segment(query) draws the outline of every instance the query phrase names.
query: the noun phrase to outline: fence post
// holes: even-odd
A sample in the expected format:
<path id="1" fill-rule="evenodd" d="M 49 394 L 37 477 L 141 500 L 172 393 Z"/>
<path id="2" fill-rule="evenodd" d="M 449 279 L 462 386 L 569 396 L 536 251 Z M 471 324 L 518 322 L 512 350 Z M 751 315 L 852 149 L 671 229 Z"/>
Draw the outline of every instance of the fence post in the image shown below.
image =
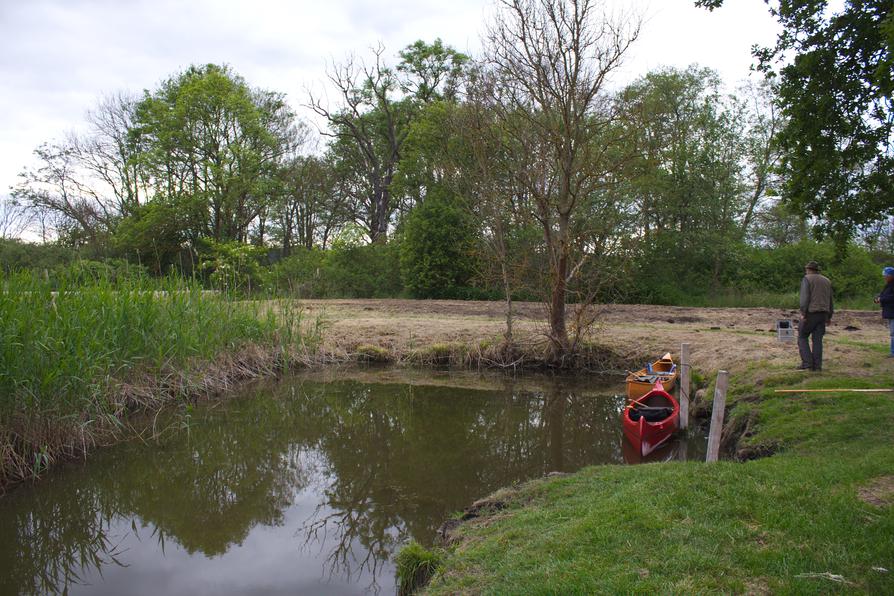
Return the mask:
<path id="1" fill-rule="evenodd" d="M 680 355 L 680 369 L 681 373 L 679 389 L 680 415 L 680 427 L 683 431 L 688 428 L 689 416 L 690 377 L 689 343 L 682 343 Z"/>
<path id="2" fill-rule="evenodd" d="M 729 375 L 728 371 L 722 370 L 718 373 L 715 389 L 708 443 L 708 449 L 706 458 L 706 462 L 717 462 L 719 455 L 720 444 L 725 412 L 726 396 L 728 388 Z"/>

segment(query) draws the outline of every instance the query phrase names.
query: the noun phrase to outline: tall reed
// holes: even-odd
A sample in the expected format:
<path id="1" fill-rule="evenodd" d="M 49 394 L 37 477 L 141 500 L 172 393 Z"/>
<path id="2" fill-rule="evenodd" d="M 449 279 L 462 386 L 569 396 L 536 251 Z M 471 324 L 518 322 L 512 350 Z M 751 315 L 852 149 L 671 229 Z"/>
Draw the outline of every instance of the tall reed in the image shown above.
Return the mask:
<path id="1" fill-rule="evenodd" d="M 121 385 L 161 379 L 198 363 L 206 363 L 223 354 L 232 354 L 251 345 L 286 354 L 305 342 L 300 330 L 300 309 L 294 308 L 258 312 L 258 308 L 222 294 L 204 291 L 198 284 L 183 279 L 110 281 L 104 278 L 57 283 L 55 289 L 39 276 L 24 271 L 0 278 L 0 475 L 0 487 L 8 480 L 37 474 L 59 456 L 85 452 L 101 433 L 114 433 L 129 409 L 140 407 L 122 397 Z M 158 407 L 150 397 L 144 405 Z"/>

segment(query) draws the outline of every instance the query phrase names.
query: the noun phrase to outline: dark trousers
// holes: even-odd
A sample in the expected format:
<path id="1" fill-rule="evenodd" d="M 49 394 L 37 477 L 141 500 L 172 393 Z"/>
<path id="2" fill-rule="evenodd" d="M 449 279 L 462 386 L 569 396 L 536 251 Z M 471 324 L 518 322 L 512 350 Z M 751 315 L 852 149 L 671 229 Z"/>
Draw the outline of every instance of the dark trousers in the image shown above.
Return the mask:
<path id="1" fill-rule="evenodd" d="M 798 335 L 798 345 L 803 367 L 818 370 L 822 370 L 823 344 L 823 338 L 825 331 L 828 314 L 824 312 L 813 312 L 807 314 L 805 318 L 801 320 Z M 808 342 L 808 338 L 812 338 L 812 350 Z"/>

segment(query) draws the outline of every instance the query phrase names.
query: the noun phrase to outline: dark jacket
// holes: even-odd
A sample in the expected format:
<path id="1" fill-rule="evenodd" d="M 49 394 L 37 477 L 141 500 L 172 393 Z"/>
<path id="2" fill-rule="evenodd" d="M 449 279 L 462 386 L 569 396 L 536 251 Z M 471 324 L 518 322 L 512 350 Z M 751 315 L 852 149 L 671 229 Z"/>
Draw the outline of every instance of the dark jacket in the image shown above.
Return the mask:
<path id="1" fill-rule="evenodd" d="M 810 273 L 805 275 L 802 281 L 800 291 L 800 309 L 803 314 L 824 312 L 830 320 L 834 311 L 833 307 L 832 288 L 830 280 L 824 276 L 817 273 Z"/>
<path id="2" fill-rule="evenodd" d="M 894 282 L 888 283 L 879 295 L 879 302 L 882 308 L 882 316 L 886 319 L 894 319 Z"/>

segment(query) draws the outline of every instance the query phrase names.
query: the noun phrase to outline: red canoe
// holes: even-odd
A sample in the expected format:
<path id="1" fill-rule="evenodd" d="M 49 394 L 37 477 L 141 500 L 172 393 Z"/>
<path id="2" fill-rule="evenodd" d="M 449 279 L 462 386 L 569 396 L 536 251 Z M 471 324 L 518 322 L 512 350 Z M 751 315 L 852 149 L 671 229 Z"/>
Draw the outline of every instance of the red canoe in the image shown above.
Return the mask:
<path id="1" fill-rule="evenodd" d="M 643 456 L 648 455 L 667 440 L 679 428 L 679 403 L 665 390 L 658 381 L 651 391 L 641 398 L 632 402 L 623 409 L 622 416 L 622 422 L 625 435 L 634 448 Z"/>

